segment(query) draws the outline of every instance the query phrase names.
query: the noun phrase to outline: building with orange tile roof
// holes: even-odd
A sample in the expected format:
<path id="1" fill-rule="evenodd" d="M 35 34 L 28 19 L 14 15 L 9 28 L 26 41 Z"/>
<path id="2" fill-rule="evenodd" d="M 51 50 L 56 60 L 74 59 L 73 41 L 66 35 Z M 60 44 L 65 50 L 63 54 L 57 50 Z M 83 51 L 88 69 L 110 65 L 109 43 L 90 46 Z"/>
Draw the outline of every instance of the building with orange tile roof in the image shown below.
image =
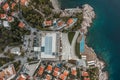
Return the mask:
<path id="1" fill-rule="evenodd" d="M 66 76 L 68 76 L 69 72 L 66 70 L 62 73 Z"/>
<path id="2" fill-rule="evenodd" d="M 5 80 L 2 78 L 0 78 L 0 80 Z"/>
<path id="3" fill-rule="evenodd" d="M 88 72 L 84 71 L 82 71 L 82 76 L 84 77 L 89 76 Z"/>
<path id="4" fill-rule="evenodd" d="M 3 79 L 4 79 L 5 75 L 4 71 L 3 71 L 1 72 L 0 73 L 0 78 Z"/>
<path id="5" fill-rule="evenodd" d="M 56 24 L 58 24 L 58 28 L 59 27 L 63 26 L 64 22 L 60 21 Z"/>
<path id="6" fill-rule="evenodd" d="M 54 77 L 58 76 L 58 72 L 56 71 L 54 71 L 53 74 L 53 76 L 56 76 Z"/>
<path id="7" fill-rule="evenodd" d="M 9 9 L 9 7 L 8 3 L 5 3 L 2 8 L 6 11 L 10 10 Z"/>
<path id="8" fill-rule="evenodd" d="M 54 71 L 59 71 L 60 69 L 56 67 L 55 67 Z"/>
<path id="9" fill-rule="evenodd" d="M 77 74 L 77 73 L 76 69 L 72 69 L 71 72 L 72 75 L 76 76 Z"/>
<path id="10" fill-rule="evenodd" d="M 11 5 L 11 9 L 15 9 L 13 8 L 17 5 L 16 4 L 14 1 Z"/>
<path id="11" fill-rule="evenodd" d="M 52 21 L 50 20 L 48 21 L 44 21 L 43 25 L 44 23 L 44 26 L 51 26 L 52 25 Z"/>
<path id="12" fill-rule="evenodd" d="M 47 71 L 51 71 L 50 72 L 52 71 L 52 67 L 53 66 L 49 65 L 48 64 Z"/>
<path id="13" fill-rule="evenodd" d="M 15 69 L 13 65 L 9 65 L 8 67 L 4 69 L 0 72 L 0 76 L 1 80 L 10 80 L 15 77 L 16 73 Z"/>
<path id="14" fill-rule="evenodd" d="M 53 77 L 54 75 L 55 77 L 59 75 L 59 72 L 58 72 L 60 69 L 56 67 L 55 68 L 53 73 Z"/>
<path id="15" fill-rule="evenodd" d="M 60 79 L 65 80 L 66 78 L 67 77 L 63 74 L 62 73 L 59 77 Z"/>
<path id="16" fill-rule="evenodd" d="M 38 73 L 40 75 L 42 75 L 44 71 L 44 67 L 42 66 L 40 66 Z"/>
<path id="17" fill-rule="evenodd" d="M 22 22 L 21 22 L 17 25 L 21 28 L 24 28 L 25 26 L 26 25 Z"/>
<path id="18" fill-rule="evenodd" d="M 22 73 L 18 78 L 17 80 L 26 80 L 27 79 L 26 76 L 25 77 Z"/>
<path id="19" fill-rule="evenodd" d="M 5 14 L 0 14 L 0 18 L 3 19 L 5 19 L 7 15 Z"/>
<path id="20" fill-rule="evenodd" d="M 79 19 L 75 18 L 71 18 L 69 19 L 68 20 L 66 26 L 65 30 L 66 29 L 69 27 L 72 27 L 77 21 Z"/>
<path id="21" fill-rule="evenodd" d="M 73 18 L 70 18 L 67 22 L 68 25 L 72 24 L 74 22 Z"/>
<path id="22" fill-rule="evenodd" d="M 20 0 L 20 4 L 24 6 L 27 6 L 28 4 L 28 0 Z"/>
<path id="23" fill-rule="evenodd" d="M 7 17 L 8 22 L 13 22 L 14 20 L 14 18 L 10 16 Z"/>
<path id="24" fill-rule="evenodd" d="M 51 76 L 47 74 L 46 77 L 46 79 L 44 80 L 51 80 Z"/>

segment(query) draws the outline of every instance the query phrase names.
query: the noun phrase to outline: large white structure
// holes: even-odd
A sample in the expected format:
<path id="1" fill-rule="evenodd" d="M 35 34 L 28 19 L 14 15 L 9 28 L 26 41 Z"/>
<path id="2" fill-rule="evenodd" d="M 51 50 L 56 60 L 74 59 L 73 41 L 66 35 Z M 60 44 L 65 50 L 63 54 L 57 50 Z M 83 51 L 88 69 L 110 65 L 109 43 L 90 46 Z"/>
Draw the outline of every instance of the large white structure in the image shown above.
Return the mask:
<path id="1" fill-rule="evenodd" d="M 21 55 L 20 48 L 18 47 L 14 47 L 16 48 L 13 48 L 9 51 L 12 53 L 17 55 Z"/>
<path id="2" fill-rule="evenodd" d="M 42 33 L 42 37 L 41 46 L 41 58 L 55 58 L 56 56 L 56 47 L 57 49 L 56 42 L 56 33 L 54 32 L 51 32 L 47 33 Z"/>
<path id="3" fill-rule="evenodd" d="M 9 22 L 7 21 L 3 21 L 3 26 L 6 28 L 10 28 Z"/>

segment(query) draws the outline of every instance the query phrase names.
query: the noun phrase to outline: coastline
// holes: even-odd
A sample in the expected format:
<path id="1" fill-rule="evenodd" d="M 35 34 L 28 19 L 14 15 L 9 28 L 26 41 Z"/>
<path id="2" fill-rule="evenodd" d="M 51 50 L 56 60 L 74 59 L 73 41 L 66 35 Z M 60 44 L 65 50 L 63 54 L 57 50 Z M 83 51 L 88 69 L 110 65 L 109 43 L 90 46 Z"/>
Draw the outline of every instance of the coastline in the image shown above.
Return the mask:
<path id="1" fill-rule="evenodd" d="M 92 24 L 94 19 L 95 19 L 96 15 L 93 8 L 88 4 L 85 4 L 82 6 L 83 8 L 82 7 L 83 11 L 83 21 L 81 25 L 82 27 L 83 32 L 84 30 L 84 34 L 87 34 L 88 32 L 89 27 L 90 28 Z M 89 48 L 93 53 L 94 55 L 95 53 L 96 59 L 96 67 L 100 68 L 99 69 L 99 80 L 108 80 L 109 73 L 107 71 L 103 71 L 103 70 L 106 66 L 106 64 L 103 60 L 98 57 L 93 48 L 87 46 L 87 48 Z M 85 44 L 87 45 L 86 42 Z M 89 14 L 91 15 L 88 15 Z M 87 36 L 86 35 L 86 37 L 87 37 Z"/>
<path id="2" fill-rule="evenodd" d="M 95 19 L 96 15 L 93 8 L 88 4 L 86 4 L 82 6 L 83 8 L 82 7 L 83 11 L 83 15 L 85 12 L 85 15 L 83 17 L 84 19 L 81 25 L 82 26 L 82 30 L 84 30 L 84 34 L 87 34 L 89 27 L 91 27 L 92 24 L 94 19 Z M 105 69 L 106 64 L 103 60 L 99 59 L 99 58 L 94 51 L 93 48 L 87 46 L 90 50 L 91 48 L 91 52 L 92 50 L 96 56 L 96 67 L 100 68 L 99 69 L 99 80 L 108 80 L 109 73 L 107 71 L 103 71 L 104 67 Z M 60 5 L 58 1 L 59 0 L 49 0 L 51 1 L 53 6 L 55 10 L 60 10 Z M 91 10 L 89 12 L 92 14 L 90 15 L 91 17 L 86 16 L 86 14 L 88 14 L 88 12 L 86 13 L 85 11 L 87 10 Z M 87 6 L 87 9 L 83 7 Z M 87 24 L 87 22 L 88 22 L 88 23 Z M 87 37 L 87 36 L 86 35 L 86 37 Z M 85 42 L 85 44 L 86 44 L 86 43 Z"/>
<path id="3" fill-rule="evenodd" d="M 82 7 L 83 11 L 83 21 L 81 25 L 82 27 L 83 32 L 84 30 L 84 34 L 87 34 L 88 30 L 91 26 L 93 22 L 94 18 L 95 20 L 96 15 L 93 8 L 88 4 L 86 4 L 82 6 L 83 8 Z M 99 80 L 108 80 L 109 73 L 107 71 L 103 71 L 103 70 L 106 66 L 106 63 L 98 57 L 93 48 L 87 46 L 87 48 L 89 48 L 93 53 L 94 55 L 95 53 L 96 59 L 96 67 L 100 68 L 99 69 Z M 87 45 L 86 42 L 85 44 Z M 86 16 L 86 14 L 87 14 L 87 15 Z M 88 15 L 89 14 L 91 15 Z M 86 35 L 86 37 L 87 37 L 87 36 Z"/>
<path id="4" fill-rule="evenodd" d="M 54 9 L 56 10 L 60 10 L 60 5 L 58 1 L 59 0 L 50 0 L 52 4 Z"/>
<path id="5" fill-rule="evenodd" d="M 107 71 L 103 71 L 103 70 L 106 66 L 106 63 L 101 59 L 97 56 L 93 48 L 89 47 L 88 48 L 92 50 L 96 56 L 96 67 L 100 68 L 99 69 L 99 80 L 108 80 L 109 74 Z"/>

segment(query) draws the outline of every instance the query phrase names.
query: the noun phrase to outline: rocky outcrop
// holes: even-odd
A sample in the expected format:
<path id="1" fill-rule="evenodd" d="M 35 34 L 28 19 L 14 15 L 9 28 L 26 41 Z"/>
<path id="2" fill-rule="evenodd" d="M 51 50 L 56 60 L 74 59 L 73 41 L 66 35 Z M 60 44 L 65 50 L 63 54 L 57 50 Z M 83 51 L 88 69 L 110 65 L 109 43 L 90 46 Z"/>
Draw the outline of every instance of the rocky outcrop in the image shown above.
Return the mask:
<path id="1" fill-rule="evenodd" d="M 82 6 L 83 8 L 82 7 L 83 15 L 83 21 L 81 25 L 82 29 L 82 31 L 83 29 L 86 34 L 87 32 L 87 28 L 91 26 L 92 21 L 95 17 L 95 13 L 93 9 L 90 5 L 86 4 Z"/>

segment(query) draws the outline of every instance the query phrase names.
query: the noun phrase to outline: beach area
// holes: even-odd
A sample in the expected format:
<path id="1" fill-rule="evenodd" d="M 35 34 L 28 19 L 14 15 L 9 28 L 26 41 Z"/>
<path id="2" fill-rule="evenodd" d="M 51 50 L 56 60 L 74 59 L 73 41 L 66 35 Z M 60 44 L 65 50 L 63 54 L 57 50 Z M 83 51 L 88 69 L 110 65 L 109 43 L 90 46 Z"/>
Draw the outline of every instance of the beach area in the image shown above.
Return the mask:
<path id="1" fill-rule="evenodd" d="M 82 6 L 83 14 L 83 19 L 84 19 L 81 25 L 83 27 L 80 29 L 84 31 L 84 34 L 85 36 L 88 32 L 89 27 L 90 29 L 92 22 L 93 24 L 93 20 L 96 16 L 96 15 L 93 8 L 88 4 Z M 100 68 L 99 69 L 99 80 L 108 80 L 108 72 L 107 71 L 103 71 L 104 67 L 105 69 L 106 63 L 105 62 L 98 58 L 96 54 L 92 48 L 87 46 L 87 44 L 85 45 L 88 47 L 86 47 L 89 51 L 90 52 L 94 53 L 94 54 L 96 58 L 96 67 Z M 60 6 L 58 0 L 51 0 L 53 6 L 55 10 L 60 10 Z"/>

